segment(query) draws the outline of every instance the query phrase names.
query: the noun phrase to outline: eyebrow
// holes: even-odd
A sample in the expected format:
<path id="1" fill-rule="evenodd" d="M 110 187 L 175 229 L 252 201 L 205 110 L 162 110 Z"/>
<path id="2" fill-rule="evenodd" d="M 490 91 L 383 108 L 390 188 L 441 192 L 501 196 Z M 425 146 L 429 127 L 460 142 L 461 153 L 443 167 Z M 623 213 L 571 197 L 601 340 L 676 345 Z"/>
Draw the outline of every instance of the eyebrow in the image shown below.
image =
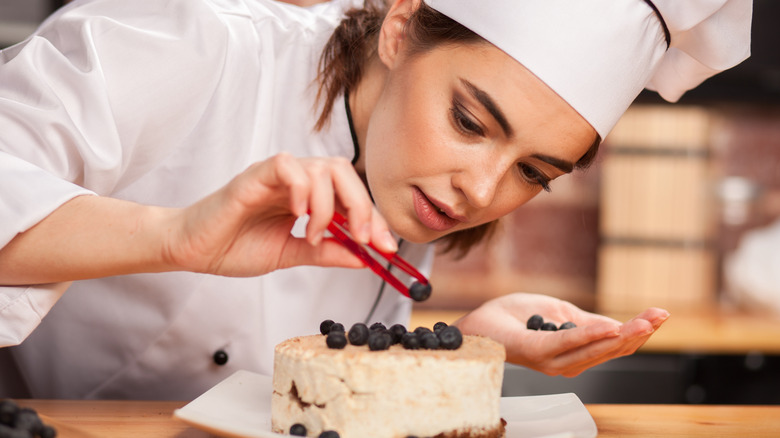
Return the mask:
<path id="1" fill-rule="evenodd" d="M 566 173 L 572 173 L 574 166 L 571 162 L 557 158 L 545 155 L 538 154 L 534 154 L 532 157 L 551 165 Z"/>
<path id="2" fill-rule="evenodd" d="M 475 99 L 480 102 L 498 123 L 507 137 L 513 137 L 513 130 L 508 122 L 506 117 L 494 100 L 488 95 L 488 93 L 466 80 L 461 78 L 461 81 Z"/>
<path id="3" fill-rule="evenodd" d="M 461 78 L 461 81 L 475 99 L 479 101 L 494 118 L 501 127 L 507 137 L 511 137 L 514 135 L 512 127 L 509 124 L 506 117 L 494 100 L 483 90 L 466 80 Z M 533 157 L 553 166 L 566 173 L 572 173 L 574 166 L 571 162 L 550 156 L 538 154 L 534 154 Z"/>

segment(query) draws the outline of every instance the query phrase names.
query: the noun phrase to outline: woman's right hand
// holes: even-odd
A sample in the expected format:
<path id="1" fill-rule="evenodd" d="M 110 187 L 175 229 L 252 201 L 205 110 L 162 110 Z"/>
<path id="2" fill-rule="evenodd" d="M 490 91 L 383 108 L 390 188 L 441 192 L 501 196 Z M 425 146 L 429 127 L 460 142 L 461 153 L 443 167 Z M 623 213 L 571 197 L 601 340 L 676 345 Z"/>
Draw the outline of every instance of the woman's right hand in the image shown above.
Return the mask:
<path id="1" fill-rule="evenodd" d="M 376 210 L 362 181 L 350 163 L 345 158 L 299 158 L 283 153 L 251 166 L 218 191 L 175 215 L 165 242 L 165 256 L 172 266 L 194 271 L 230 276 L 256 276 L 278 269 L 299 265 L 362 267 L 363 263 L 338 243 L 330 239 L 322 239 L 336 209 L 345 212 L 353 238 L 360 243 L 371 242 L 380 249 L 389 252 L 397 251 L 396 243 L 385 221 Z M 295 238 L 290 233 L 297 218 L 308 212 L 310 216 L 305 238 Z"/>
<path id="2" fill-rule="evenodd" d="M 375 209 L 362 181 L 348 161 L 342 158 L 295 158 L 287 154 L 281 154 L 252 165 L 220 189 L 192 205 L 181 209 L 150 206 L 102 196 L 78 196 L 62 204 L 45 218 L 0 249 L 0 286 L 50 283 L 128 274 L 171 271 L 189 271 L 231 276 L 256 276 L 278 269 L 299 265 L 363 267 L 362 262 L 338 243 L 322 237 L 336 209 L 346 214 L 353 237 L 360 243 L 370 242 L 383 251 L 394 252 L 397 247 L 385 221 Z M 294 238 L 290 232 L 297 218 L 308 212 L 310 216 L 305 238 Z"/>

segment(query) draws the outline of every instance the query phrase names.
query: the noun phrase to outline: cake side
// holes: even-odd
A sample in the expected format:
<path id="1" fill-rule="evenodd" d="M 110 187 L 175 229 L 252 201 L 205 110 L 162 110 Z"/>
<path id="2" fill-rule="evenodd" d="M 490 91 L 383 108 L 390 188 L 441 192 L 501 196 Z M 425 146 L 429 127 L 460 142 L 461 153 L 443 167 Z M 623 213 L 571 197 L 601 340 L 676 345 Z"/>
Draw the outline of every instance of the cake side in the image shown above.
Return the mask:
<path id="1" fill-rule="evenodd" d="M 505 352 L 503 346 L 487 338 L 466 336 L 461 347 L 456 350 L 407 350 L 397 344 L 385 351 L 370 351 L 364 346 L 347 345 L 344 349 L 328 349 L 323 335 L 293 338 L 280 344 L 276 347 L 272 403 L 273 431 L 286 433 L 293 424 L 300 423 L 316 436 L 322 430 L 337 430 L 342 438 L 378 437 L 436 436 L 442 438 L 504 436 L 499 410 Z"/>

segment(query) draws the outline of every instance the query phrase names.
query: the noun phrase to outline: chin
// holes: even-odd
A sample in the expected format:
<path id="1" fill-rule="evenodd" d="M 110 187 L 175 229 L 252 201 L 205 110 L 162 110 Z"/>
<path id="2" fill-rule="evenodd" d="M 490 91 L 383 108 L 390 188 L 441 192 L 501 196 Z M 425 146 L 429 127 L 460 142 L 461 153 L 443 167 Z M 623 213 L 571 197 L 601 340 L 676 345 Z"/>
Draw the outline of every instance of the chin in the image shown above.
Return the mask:
<path id="1" fill-rule="evenodd" d="M 443 233 L 437 232 L 427 229 L 418 222 L 412 219 L 408 218 L 393 221 L 389 218 L 385 217 L 389 224 L 391 230 L 405 241 L 417 244 L 423 244 L 430 243 L 445 236 L 450 233 Z"/>

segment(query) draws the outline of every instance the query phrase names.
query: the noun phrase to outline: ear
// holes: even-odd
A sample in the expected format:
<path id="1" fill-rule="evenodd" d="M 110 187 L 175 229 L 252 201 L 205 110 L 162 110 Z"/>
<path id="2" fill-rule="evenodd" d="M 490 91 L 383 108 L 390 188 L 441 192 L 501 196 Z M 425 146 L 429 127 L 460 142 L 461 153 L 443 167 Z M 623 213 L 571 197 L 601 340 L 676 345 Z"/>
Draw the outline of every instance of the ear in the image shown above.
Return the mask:
<path id="1" fill-rule="evenodd" d="M 404 39 L 405 34 L 404 32 L 405 26 L 409 18 L 419 5 L 421 0 L 394 0 L 384 20 L 379 34 L 378 49 L 378 54 L 380 59 L 385 66 L 390 69 L 397 63 Z"/>

